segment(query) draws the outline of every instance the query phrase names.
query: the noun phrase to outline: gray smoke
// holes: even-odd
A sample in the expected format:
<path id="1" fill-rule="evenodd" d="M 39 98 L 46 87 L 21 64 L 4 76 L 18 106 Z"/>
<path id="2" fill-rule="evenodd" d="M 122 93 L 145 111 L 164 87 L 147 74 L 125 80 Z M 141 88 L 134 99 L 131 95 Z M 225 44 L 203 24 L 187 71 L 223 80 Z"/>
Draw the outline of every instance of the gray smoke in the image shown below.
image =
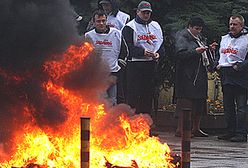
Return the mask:
<path id="1" fill-rule="evenodd" d="M 24 107 L 29 107 L 31 114 L 39 126 L 47 125 L 52 126 L 63 122 L 66 118 L 66 109 L 60 103 L 57 97 L 50 98 L 40 84 L 47 80 L 49 76 L 41 69 L 44 62 L 51 59 L 53 54 L 59 54 L 66 50 L 69 45 L 78 43 L 80 38 L 76 27 L 77 23 L 74 17 L 74 11 L 68 0 L 1 0 L 0 3 L 0 108 L 0 142 L 9 142 L 14 129 L 21 128 L 18 126 L 26 121 L 32 119 L 24 116 Z"/>

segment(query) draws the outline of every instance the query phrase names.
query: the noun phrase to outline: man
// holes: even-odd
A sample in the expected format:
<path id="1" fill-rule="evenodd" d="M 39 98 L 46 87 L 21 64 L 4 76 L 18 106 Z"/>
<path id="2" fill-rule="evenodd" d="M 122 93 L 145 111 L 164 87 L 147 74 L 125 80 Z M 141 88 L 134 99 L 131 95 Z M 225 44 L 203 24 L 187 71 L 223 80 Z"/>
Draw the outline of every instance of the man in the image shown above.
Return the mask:
<path id="1" fill-rule="evenodd" d="M 107 21 L 107 17 L 106 13 L 102 10 L 98 10 L 94 12 L 93 17 L 93 21 L 95 29 L 94 29 L 90 31 L 85 34 L 86 39 L 90 39 L 93 43 L 96 49 L 100 50 L 102 54 L 101 55 L 102 59 L 109 65 L 110 71 L 112 75 L 116 76 L 117 72 L 122 68 L 118 65 L 118 59 L 121 54 L 125 55 L 127 54 L 127 50 L 125 46 L 122 42 L 123 37 L 122 39 L 121 33 L 120 31 L 114 28 L 109 27 L 106 23 Z M 107 92 L 108 96 L 111 100 L 114 106 L 117 102 L 116 98 L 117 94 L 117 87 L 115 83 L 108 88 Z"/>
<path id="2" fill-rule="evenodd" d="M 111 27 L 113 27 L 119 30 L 123 30 L 122 29 L 125 25 L 130 19 L 130 16 L 126 13 L 119 10 L 116 0 L 98 0 L 98 9 L 101 9 L 105 11 L 107 15 L 107 25 Z M 87 30 L 90 30 L 94 28 L 94 26 L 92 22 L 91 21 L 87 27 Z"/>
<path id="3" fill-rule="evenodd" d="M 176 59 L 175 93 L 176 101 L 176 117 L 179 117 L 178 122 L 178 127 L 175 136 L 181 136 L 182 132 L 181 128 L 183 108 L 190 108 L 192 113 L 192 136 L 199 137 L 205 137 L 209 136 L 200 129 L 200 122 L 202 114 L 207 114 L 207 95 L 208 83 L 207 70 L 209 66 L 209 61 L 207 57 L 207 53 L 206 40 L 201 35 L 201 33 L 205 24 L 203 19 L 196 16 L 189 19 L 187 28 L 186 28 L 181 31 L 177 32 L 175 45 Z M 217 43 L 214 43 L 209 46 L 211 50 L 215 49 Z"/>
<path id="4" fill-rule="evenodd" d="M 164 55 L 163 38 L 162 31 L 160 25 L 156 21 L 152 21 L 151 17 L 152 11 L 151 4 L 146 1 L 141 1 L 138 6 L 136 13 L 136 18 L 131 21 L 123 28 L 122 32 L 126 42 L 128 46 L 129 53 L 126 72 L 127 82 L 127 102 L 131 107 L 136 109 L 136 113 L 143 113 L 152 114 L 152 104 L 155 86 L 154 83 L 155 69 L 158 59 Z"/>
<path id="5" fill-rule="evenodd" d="M 104 11 L 107 15 L 107 23 L 106 23 L 109 27 L 113 27 L 119 30 L 121 30 L 130 19 L 130 16 L 126 13 L 119 10 L 116 0 L 98 0 L 98 8 L 104 10 Z M 125 93 L 125 82 L 124 84 L 125 77 L 124 79 L 125 71 L 126 61 L 124 57 L 119 57 L 118 64 L 122 67 L 120 71 L 118 71 L 117 77 L 118 75 L 117 86 L 117 103 L 124 103 L 126 102 Z M 86 30 L 90 30 L 94 28 L 93 22 L 91 20 Z"/>
<path id="6" fill-rule="evenodd" d="M 218 63 L 217 69 L 220 69 L 221 75 L 222 88 L 223 96 L 224 109 L 227 126 L 228 133 L 224 135 L 218 137 L 218 139 L 225 140 L 229 140 L 233 142 L 247 142 L 247 107 L 247 99 L 248 77 L 248 60 L 247 56 L 248 50 L 248 29 L 244 25 L 244 18 L 240 15 L 232 15 L 229 20 L 229 34 L 222 36 L 219 50 L 220 56 Z"/>

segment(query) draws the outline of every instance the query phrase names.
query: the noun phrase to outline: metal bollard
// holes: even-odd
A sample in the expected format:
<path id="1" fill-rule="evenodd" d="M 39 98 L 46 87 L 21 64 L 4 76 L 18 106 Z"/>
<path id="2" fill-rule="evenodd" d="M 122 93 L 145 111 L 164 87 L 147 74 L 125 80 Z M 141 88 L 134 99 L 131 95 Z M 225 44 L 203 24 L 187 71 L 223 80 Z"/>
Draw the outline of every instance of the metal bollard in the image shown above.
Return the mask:
<path id="1" fill-rule="evenodd" d="M 181 122 L 182 129 L 181 127 L 182 132 L 181 149 L 181 168 L 190 168 L 190 160 L 191 160 L 190 156 L 190 152 L 191 134 L 191 109 L 189 108 L 183 108 L 182 111 L 182 118 Z"/>
<path id="2" fill-rule="evenodd" d="M 90 166 L 90 118 L 81 117 L 80 119 L 81 123 L 81 153 L 80 157 L 81 161 L 80 166 L 81 164 L 81 168 L 89 168 Z"/>

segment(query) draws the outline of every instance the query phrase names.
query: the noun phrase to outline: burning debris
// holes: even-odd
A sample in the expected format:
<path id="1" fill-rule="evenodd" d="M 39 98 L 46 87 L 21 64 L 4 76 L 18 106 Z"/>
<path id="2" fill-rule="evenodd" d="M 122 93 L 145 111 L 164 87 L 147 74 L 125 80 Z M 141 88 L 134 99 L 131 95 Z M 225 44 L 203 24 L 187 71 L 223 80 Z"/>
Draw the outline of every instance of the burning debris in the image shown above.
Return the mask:
<path id="1" fill-rule="evenodd" d="M 13 168 L 46 168 L 37 164 L 31 163 L 30 162 L 27 166 L 21 167 L 10 167 Z"/>
<path id="2" fill-rule="evenodd" d="M 132 162 L 131 166 L 129 167 L 118 166 L 111 164 L 105 157 L 106 163 L 105 164 L 106 168 L 139 168 L 138 165 L 135 160 L 131 160 Z"/>
<path id="3" fill-rule="evenodd" d="M 0 167 L 25 168 L 46 168 L 53 167 L 57 168 L 64 167 L 76 168 L 80 167 L 80 117 L 84 116 L 91 117 L 90 166 L 94 168 L 105 167 L 118 168 L 117 164 L 127 168 L 140 168 L 144 167 L 157 168 L 162 167 L 175 168 L 175 164 L 170 161 L 174 159 L 170 154 L 170 149 L 167 144 L 162 144 L 157 137 L 149 137 L 149 130 L 152 122 L 150 116 L 141 114 L 135 115 L 134 110 L 123 104 L 112 107 L 108 107 L 102 99 L 102 94 L 106 89 L 111 78 L 109 70 L 106 65 L 94 51 L 90 43 L 82 42 L 77 33 L 74 12 L 71 7 L 68 0 L 1 0 L 0 5 L 0 32 L 1 36 L 0 43 L 0 107 Z"/>

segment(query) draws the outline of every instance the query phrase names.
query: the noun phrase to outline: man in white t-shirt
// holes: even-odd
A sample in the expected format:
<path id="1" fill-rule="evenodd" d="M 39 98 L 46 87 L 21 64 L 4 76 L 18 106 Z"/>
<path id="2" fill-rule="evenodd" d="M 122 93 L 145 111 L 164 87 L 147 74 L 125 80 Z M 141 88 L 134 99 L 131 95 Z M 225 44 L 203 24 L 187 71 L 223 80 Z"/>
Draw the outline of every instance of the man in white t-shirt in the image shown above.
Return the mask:
<path id="1" fill-rule="evenodd" d="M 96 50 L 100 50 L 101 52 L 101 58 L 108 64 L 110 71 L 112 75 L 117 76 L 117 72 L 122 68 L 118 65 L 118 59 L 122 54 L 126 56 L 127 52 L 125 45 L 123 45 L 121 31 L 116 29 L 116 28 L 109 27 L 106 23 L 107 23 L 107 17 L 106 13 L 102 10 L 98 10 L 94 12 L 93 17 L 94 29 L 86 33 L 85 34 L 85 38 L 91 40 Z M 113 105 L 117 104 L 117 87 L 116 83 L 114 83 L 108 88 L 107 93 L 108 96 L 111 100 Z"/>
<path id="2" fill-rule="evenodd" d="M 222 37 L 219 50 L 220 56 L 218 63 L 217 69 L 220 69 L 223 95 L 224 110 L 226 119 L 227 127 L 227 134 L 219 136 L 218 135 L 218 139 L 225 140 L 229 140 L 232 142 L 247 142 L 247 133 L 248 111 L 247 100 L 248 78 L 248 30 L 244 23 L 244 18 L 240 15 L 232 15 L 229 20 L 229 33 L 223 36 Z"/>

